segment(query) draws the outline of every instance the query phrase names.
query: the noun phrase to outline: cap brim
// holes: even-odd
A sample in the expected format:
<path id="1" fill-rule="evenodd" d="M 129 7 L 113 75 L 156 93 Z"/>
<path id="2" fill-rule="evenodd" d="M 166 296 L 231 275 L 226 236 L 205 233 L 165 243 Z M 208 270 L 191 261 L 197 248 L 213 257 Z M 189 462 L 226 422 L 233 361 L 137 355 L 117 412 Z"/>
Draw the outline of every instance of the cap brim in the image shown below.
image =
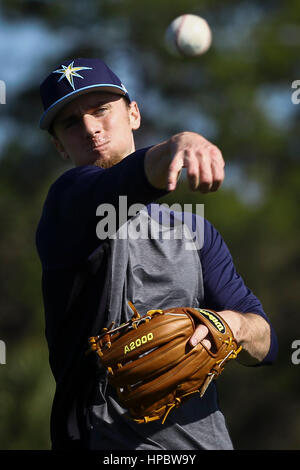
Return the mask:
<path id="1" fill-rule="evenodd" d="M 115 94 L 119 94 L 125 96 L 129 99 L 128 93 L 122 88 L 117 85 L 95 84 L 97 85 L 91 85 L 74 91 L 66 95 L 52 104 L 43 114 L 40 120 L 40 128 L 43 130 L 48 130 L 50 127 L 53 120 L 57 114 L 66 104 L 70 102 L 78 96 L 94 91 L 110 92 Z"/>

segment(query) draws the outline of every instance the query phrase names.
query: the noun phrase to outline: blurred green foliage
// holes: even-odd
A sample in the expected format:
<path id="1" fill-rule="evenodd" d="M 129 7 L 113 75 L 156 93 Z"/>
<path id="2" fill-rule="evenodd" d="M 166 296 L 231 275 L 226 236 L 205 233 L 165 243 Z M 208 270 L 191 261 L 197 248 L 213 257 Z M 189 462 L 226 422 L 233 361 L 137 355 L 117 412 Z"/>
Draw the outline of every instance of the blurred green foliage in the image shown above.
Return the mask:
<path id="1" fill-rule="evenodd" d="M 55 56 L 47 57 L 32 72 L 32 79 L 0 109 L 1 117 L 10 120 L 14 130 L 0 151 L 0 339 L 5 341 L 7 349 L 6 365 L 0 365 L 0 449 L 49 449 L 49 421 L 54 384 L 48 362 L 40 284 L 41 270 L 35 247 L 35 232 L 48 187 L 67 167 L 60 160 L 46 134 L 38 131 L 38 120 L 42 110 L 39 99 L 38 82 L 64 59 L 83 56 L 102 57 L 124 79 L 132 97 L 138 100 L 143 116 L 142 129 L 136 133 L 137 146 L 144 146 L 157 142 L 181 130 L 199 131 L 219 146 L 226 162 L 226 179 L 220 191 L 205 196 L 189 192 L 184 181 L 176 195 L 169 194 L 164 202 L 204 203 L 206 216 L 221 233 L 230 249 L 239 272 L 261 300 L 277 331 L 280 347 L 278 361 L 272 367 L 246 368 L 234 363 L 219 380 L 220 400 L 236 449 L 300 449 L 299 367 L 291 363 L 291 341 L 300 338 L 299 315 L 300 286 L 299 282 L 300 240 L 299 207 L 300 192 L 299 139 L 300 106 L 291 103 L 291 82 L 300 78 L 299 48 L 300 4 L 295 0 L 289 2 L 164 0 L 158 2 L 132 0 L 48 1 L 2 0 L 3 21 L 11 25 L 37 18 L 46 29 L 65 38 L 64 46 Z M 164 48 L 163 39 L 165 28 L 174 17 L 187 12 L 203 15 L 212 26 L 214 42 L 208 53 L 198 59 L 170 57 Z M 3 123 L 1 133 L 7 132 Z"/>

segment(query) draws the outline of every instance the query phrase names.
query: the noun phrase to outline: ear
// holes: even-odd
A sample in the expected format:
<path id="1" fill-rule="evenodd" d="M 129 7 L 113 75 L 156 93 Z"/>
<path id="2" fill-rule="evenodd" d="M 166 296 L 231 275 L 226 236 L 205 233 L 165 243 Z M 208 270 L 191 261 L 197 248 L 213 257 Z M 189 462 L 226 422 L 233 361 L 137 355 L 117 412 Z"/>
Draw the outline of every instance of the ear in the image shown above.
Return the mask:
<path id="1" fill-rule="evenodd" d="M 140 127 L 141 121 L 141 117 L 138 105 L 137 104 L 134 100 L 130 103 L 129 114 L 130 122 L 132 130 L 136 130 Z"/>
<path id="2" fill-rule="evenodd" d="M 51 139 L 55 146 L 57 151 L 58 151 L 61 156 L 63 160 L 66 160 L 70 158 L 60 141 L 55 137 L 53 136 L 51 136 Z"/>

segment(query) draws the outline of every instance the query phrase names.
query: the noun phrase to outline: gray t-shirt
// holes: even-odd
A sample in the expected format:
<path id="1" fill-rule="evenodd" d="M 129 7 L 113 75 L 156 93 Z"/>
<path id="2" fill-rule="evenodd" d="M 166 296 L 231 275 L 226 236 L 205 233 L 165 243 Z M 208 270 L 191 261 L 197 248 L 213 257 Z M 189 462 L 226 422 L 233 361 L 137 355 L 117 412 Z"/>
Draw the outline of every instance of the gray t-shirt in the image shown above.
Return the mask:
<path id="1" fill-rule="evenodd" d="M 169 212 L 160 205 L 160 211 L 166 218 L 158 219 L 158 214 L 151 213 L 151 217 L 146 209 L 141 211 L 119 230 L 115 237 L 111 239 L 111 277 L 108 289 L 108 323 L 113 320 L 118 324 L 128 320 L 133 313 L 128 305 L 128 299 L 133 303 L 142 316 L 147 310 L 155 308 L 167 308 L 179 306 L 201 307 L 204 295 L 201 263 L 198 251 L 203 241 L 203 227 L 199 226 L 194 231 L 177 213 L 173 226 L 166 223 L 169 219 Z M 89 408 L 87 419 L 89 433 L 89 449 L 94 450 L 124 449 L 129 450 L 161 450 L 232 449 L 232 444 L 223 415 L 219 409 L 215 384 L 211 384 L 203 398 L 196 394 L 181 406 L 171 411 L 163 425 L 158 421 L 145 424 L 138 424 L 129 419 L 127 411 L 118 404 L 114 390 L 103 380 L 98 383 L 97 404 Z"/>

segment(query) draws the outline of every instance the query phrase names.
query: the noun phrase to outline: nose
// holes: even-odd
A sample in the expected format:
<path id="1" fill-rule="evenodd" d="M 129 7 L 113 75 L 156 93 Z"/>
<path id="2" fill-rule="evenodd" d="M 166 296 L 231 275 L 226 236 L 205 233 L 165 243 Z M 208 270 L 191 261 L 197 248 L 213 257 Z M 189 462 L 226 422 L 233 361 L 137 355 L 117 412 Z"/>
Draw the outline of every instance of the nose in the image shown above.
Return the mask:
<path id="1" fill-rule="evenodd" d="M 92 136 L 97 133 L 101 132 L 102 129 L 101 124 L 95 117 L 90 114 L 85 113 L 82 117 L 82 124 L 85 132 L 87 136 Z"/>

